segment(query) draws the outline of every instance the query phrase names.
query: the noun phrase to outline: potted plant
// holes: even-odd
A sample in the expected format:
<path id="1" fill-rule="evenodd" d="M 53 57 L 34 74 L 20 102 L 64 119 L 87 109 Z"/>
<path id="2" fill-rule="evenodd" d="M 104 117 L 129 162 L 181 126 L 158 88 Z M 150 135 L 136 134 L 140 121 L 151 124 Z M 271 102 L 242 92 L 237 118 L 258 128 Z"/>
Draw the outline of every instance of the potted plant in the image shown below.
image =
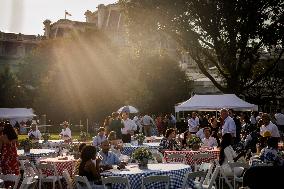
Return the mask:
<path id="1" fill-rule="evenodd" d="M 81 131 L 80 134 L 80 141 L 87 141 L 87 139 L 88 137 L 86 132 Z"/>
<path id="2" fill-rule="evenodd" d="M 49 138 L 50 138 L 50 134 L 48 133 L 44 133 L 43 132 L 42 137 L 44 141 L 43 140 L 44 143 L 48 142 Z"/>
<path id="3" fill-rule="evenodd" d="M 80 157 L 79 149 L 79 145 L 77 144 L 71 144 L 70 146 L 69 144 L 68 150 L 70 154 L 74 156 L 75 159 L 79 159 Z"/>
<path id="4" fill-rule="evenodd" d="M 138 161 L 138 165 L 140 169 L 147 169 L 148 161 L 149 159 L 153 159 L 152 153 L 148 150 L 150 149 L 145 148 L 141 147 L 143 148 L 139 148 L 135 150 L 132 154 L 132 158 L 137 161 Z"/>
<path id="5" fill-rule="evenodd" d="M 135 140 L 139 141 L 138 142 L 138 145 L 143 145 L 143 143 L 146 137 L 142 134 L 144 133 L 140 133 L 135 136 Z"/>
<path id="6" fill-rule="evenodd" d="M 200 138 L 196 136 L 194 136 L 190 137 L 187 141 L 187 145 L 193 149 L 191 150 L 198 151 L 200 147 L 200 145 L 202 142 Z"/>

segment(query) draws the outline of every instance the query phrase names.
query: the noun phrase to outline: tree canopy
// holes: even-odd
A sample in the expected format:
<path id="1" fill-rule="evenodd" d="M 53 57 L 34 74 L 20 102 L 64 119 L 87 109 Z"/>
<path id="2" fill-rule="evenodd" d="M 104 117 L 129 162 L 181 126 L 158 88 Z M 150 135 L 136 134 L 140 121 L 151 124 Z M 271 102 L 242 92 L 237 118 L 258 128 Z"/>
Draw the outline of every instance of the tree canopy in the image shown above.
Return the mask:
<path id="1" fill-rule="evenodd" d="M 192 57 L 203 74 L 211 80 L 217 88 L 226 93 L 242 94 L 243 93 L 272 73 L 278 65 L 283 54 L 284 10 L 284 0 L 254 0 L 250 1 L 242 0 L 178 0 L 120 0 L 121 6 L 124 7 L 128 25 L 130 38 L 131 39 L 145 45 L 151 40 L 150 35 L 161 35 L 165 34 L 171 36 L 174 41 L 178 43 L 180 48 L 188 53 Z M 217 68 L 219 75 L 223 80 L 220 83 L 207 69 L 214 66 Z M 268 54 L 270 58 L 265 61 L 262 61 L 263 54 Z"/>
<path id="2" fill-rule="evenodd" d="M 23 86 L 26 90 L 26 96 L 37 114 L 46 114 L 50 119 L 59 121 L 66 120 L 78 120 L 86 118 L 90 120 L 101 120 L 106 116 L 117 110 L 121 106 L 129 104 L 135 106 L 142 111 L 155 113 L 162 112 L 169 112 L 173 110 L 175 104 L 189 96 L 189 82 L 184 72 L 180 70 L 177 62 L 165 56 L 159 55 L 152 55 L 140 57 L 134 55 L 130 55 L 123 50 L 114 45 L 106 35 L 99 31 L 92 31 L 73 33 L 69 38 L 60 38 L 41 42 L 40 46 L 35 50 L 21 62 L 20 70 L 17 75 Z"/>

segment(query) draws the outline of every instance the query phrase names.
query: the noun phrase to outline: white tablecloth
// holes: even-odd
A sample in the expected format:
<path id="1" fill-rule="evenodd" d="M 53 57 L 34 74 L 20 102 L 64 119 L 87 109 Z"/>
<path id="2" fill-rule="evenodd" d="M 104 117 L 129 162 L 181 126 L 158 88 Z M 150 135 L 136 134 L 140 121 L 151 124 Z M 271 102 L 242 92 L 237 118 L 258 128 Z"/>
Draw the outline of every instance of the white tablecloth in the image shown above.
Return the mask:
<path id="1" fill-rule="evenodd" d="M 51 149 L 32 149 L 31 148 L 30 153 L 26 153 L 25 155 L 24 150 L 17 150 L 17 154 L 20 155 L 24 155 L 30 158 L 30 159 L 34 164 L 38 158 L 50 155 L 51 154 L 56 153 L 56 151 Z"/>
<path id="2" fill-rule="evenodd" d="M 44 154 L 55 153 L 55 150 L 49 149 L 31 149 L 29 154 Z M 17 150 L 17 154 L 20 155 L 26 155 L 28 154 L 24 154 L 24 150 Z"/>

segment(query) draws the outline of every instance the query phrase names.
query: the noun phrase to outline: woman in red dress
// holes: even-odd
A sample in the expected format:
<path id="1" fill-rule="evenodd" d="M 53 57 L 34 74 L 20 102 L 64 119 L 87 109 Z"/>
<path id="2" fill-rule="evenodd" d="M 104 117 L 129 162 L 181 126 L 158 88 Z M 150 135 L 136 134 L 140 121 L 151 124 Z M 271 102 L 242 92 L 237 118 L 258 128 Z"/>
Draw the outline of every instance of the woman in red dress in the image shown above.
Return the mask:
<path id="1" fill-rule="evenodd" d="M 6 122 L 4 125 L 3 131 L 3 135 L 0 137 L 1 157 L 1 165 L 2 173 L 5 174 L 12 174 L 19 175 L 20 171 L 19 170 L 19 165 L 17 151 L 17 144 L 18 137 L 16 132 L 10 123 Z"/>

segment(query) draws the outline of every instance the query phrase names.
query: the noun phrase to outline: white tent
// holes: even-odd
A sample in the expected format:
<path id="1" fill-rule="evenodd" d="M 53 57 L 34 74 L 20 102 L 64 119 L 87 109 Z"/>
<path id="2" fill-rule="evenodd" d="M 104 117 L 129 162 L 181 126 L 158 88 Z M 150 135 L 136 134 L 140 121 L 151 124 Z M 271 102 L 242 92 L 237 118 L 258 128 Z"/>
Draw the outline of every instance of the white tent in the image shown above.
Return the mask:
<path id="1" fill-rule="evenodd" d="M 35 116 L 36 116 L 33 111 L 33 109 L 21 108 L 0 108 L 0 119 L 9 119 L 13 125 L 17 120 L 18 122 L 23 121 L 27 122 L 26 121 L 31 119 Z"/>
<path id="2" fill-rule="evenodd" d="M 258 110 L 258 106 L 253 104 L 251 104 L 241 99 L 234 94 L 223 94 L 219 95 L 195 95 L 188 100 L 179 104 L 179 105 L 175 106 L 175 112 L 186 111 L 214 111 L 219 110 L 223 108 L 233 109 L 237 111 L 256 111 Z"/>

